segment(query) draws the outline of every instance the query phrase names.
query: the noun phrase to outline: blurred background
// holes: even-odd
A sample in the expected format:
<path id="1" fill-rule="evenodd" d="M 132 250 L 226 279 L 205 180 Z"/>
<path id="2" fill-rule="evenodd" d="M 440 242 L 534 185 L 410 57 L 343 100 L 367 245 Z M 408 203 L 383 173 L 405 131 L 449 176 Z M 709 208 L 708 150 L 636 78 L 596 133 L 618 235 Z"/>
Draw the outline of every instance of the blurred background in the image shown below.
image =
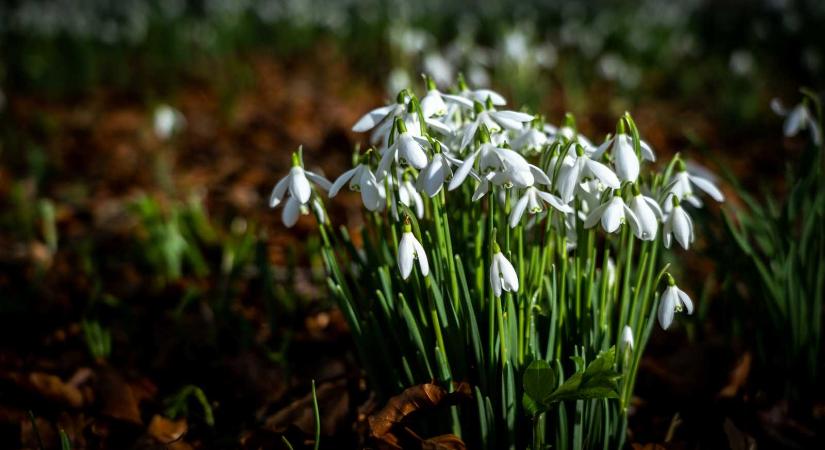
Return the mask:
<path id="1" fill-rule="evenodd" d="M 817 379 L 818 353 L 802 365 L 782 359 L 784 324 L 768 323 L 758 274 L 735 241 L 725 214 L 748 205 L 739 192 L 781 203 L 789 190 L 787 169 L 802 161 L 810 139 L 782 136 L 783 118 L 770 110 L 773 97 L 790 107 L 801 101 L 800 86 L 821 95 L 825 81 L 825 2 L 820 0 L 540 1 L 214 0 L 7 0 L 0 5 L 0 448 L 58 448 L 61 428 L 74 448 L 287 448 L 283 436 L 298 449 L 313 435 L 310 380 L 317 379 L 324 448 L 361 448 L 370 431 L 364 417 L 380 406 L 360 373 L 345 323 L 328 294 L 313 219 L 306 217 L 288 231 L 266 201 L 273 184 L 289 168 L 289 154 L 302 144 L 307 165 L 333 179 L 349 165 L 353 147 L 366 138 L 349 130 L 358 118 L 406 86 L 422 92 L 422 71 L 447 90 L 461 73 L 471 86 L 496 88 L 517 108 L 524 105 L 557 125 L 569 111 L 584 134 L 600 140 L 627 110 L 663 160 L 676 152 L 716 173 L 729 202 L 701 210 L 699 250 L 672 260 L 699 308 L 675 330 L 655 333 L 642 364 L 628 440 L 636 448 L 822 448 L 825 401 Z M 359 198 L 343 195 L 329 204 L 335 223 L 352 227 L 359 225 Z"/>

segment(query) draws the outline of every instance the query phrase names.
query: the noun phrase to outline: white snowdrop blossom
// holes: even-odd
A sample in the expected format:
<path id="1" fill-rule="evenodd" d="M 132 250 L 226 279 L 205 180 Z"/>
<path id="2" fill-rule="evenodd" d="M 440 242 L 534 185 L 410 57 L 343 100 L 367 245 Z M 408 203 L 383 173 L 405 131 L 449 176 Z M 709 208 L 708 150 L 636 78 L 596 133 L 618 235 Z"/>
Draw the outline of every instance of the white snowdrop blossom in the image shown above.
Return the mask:
<path id="1" fill-rule="evenodd" d="M 167 140 L 186 126 L 186 120 L 182 113 L 169 105 L 164 104 L 157 107 L 154 112 L 153 121 L 154 134 L 161 140 Z M 1 107 L 3 102 L 0 102 Z"/>
<path id="2" fill-rule="evenodd" d="M 542 148 L 549 140 L 546 134 L 537 128 L 530 126 L 518 132 L 518 136 L 512 141 L 513 148 L 522 152 L 523 153 L 539 152 Z"/>
<path id="3" fill-rule="evenodd" d="M 349 182 L 349 187 L 351 191 L 360 192 L 363 204 L 370 211 L 376 211 L 381 209 L 384 204 L 383 185 L 377 181 L 375 175 L 366 164 L 359 164 L 355 168 L 348 170 L 338 177 L 331 187 L 328 194 L 329 198 L 334 198 L 343 186 Z"/>
<path id="4" fill-rule="evenodd" d="M 636 215 L 624 202 L 621 197 L 617 195 L 608 201 L 602 204 L 590 212 L 584 223 L 585 228 L 591 228 L 600 222 L 604 230 L 609 233 L 616 232 L 621 224 L 628 222 L 634 234 L 639 236 L 639 222 Z"/>
<path id="5" fill-rule="evenodd" d="M 447 101 L 459 106 L 466 108 L 472 108 L 473 103 L 468 99 L 461 96 L 443 94 L 437 88 L 433 79 L 425 76 L 428 90 L 427 94 L 423 97 L 420 103 L 423 116 L 427 119 L 434 117 L 440 117 L 448 114 L 448 108 Z"/>
<path id="6" fill-rule="evenodd" d="M 417 169 L 422 169 L 427 166 L 428 162 L 427 155 L 421 143 L 420 138 L 416 138 L 408 132 L 405 124 L 400 118 L 396 118 L 396 125 L 397 135 L 393 144 L 383 150 L 382 157 L 376 173 L 378 181 L 382 181 L 388 173 L 392 163 L 396 161 L 403 166 L 409 165 Z"/>
<path id="7" fill-rule="evenodd" d="M 296 152 L 292 156 L 293 166 L 287 176 L 280 180 L 273 189 L 269 201 L 269 206 L 273 209 L 282 203 L 287 193 L 289 194 L 282 215 L 282 221 L 288 227 L 292 227 L 297 221 L 299 214 L 308 214 L 309 210 L 306 207 L 309 202 L 313 191 L 310 184 L 310 180 L 323 190 L 328 191 L 332 188 L 332 184 L 323 177 L 312 172 L 304 170 L 300 162 L 300 158 Z"/>
<path id="8" fill-rule="evenodd" d="M 633 185 L 634 194 L 629 203 L 629 208 L 636 216 L 639 224 L 637 236 L 640 240 L 655 241 L 659 223 L 663 218 L 663 214 L 661 209 L 657 202 L 651 198 L 641 194 L 637 185 Z"/>
<path id="9" fill-rule="evenodd" d="M 603 155 L 605 151 L 610 150 L 615 170 L 619 178 L 623 181 L 635 182 L 639 176 L 640 168 L 640 162 L 635 152 L 632 140 L 626 133 L 620 133 L 615 136 L 611 137 L 600 146 L 593 155 L 594 158 L 599 158 Z"/>
<path id="10" fill-rule="evenodd" d="M 527 188 L 512 209 L 509 218 L 509 223 L 511 228 L 515 228 L 520 221 L 525 211 L 532 215 L 542 212 L 544 209 L 542 202 L 546 203 L 561 212 L 568 214 L 573 212 L 572 208 L 564 203 L 561 199 L 551 194 L 539 190 L 532 186 Z"/>
<path id="11" fill-rule="evenodd" d="M 507 258 L 502 253 L 497 243 L 493 243 L 493 253 L 492 262 L 490 268 L 490 281 L 492 290 L 496 297 L 501 297 L 502 291 L 509 292 L 518 292 L 519 288 L 519 282 L 517 274 L 514 268 Z"/>
<path id="12" fill-rule="evenodd" d="M 443 152 L 436 152 L 427 166 L 419 174 L 416 184 L 417 189 L 426 193 L 429 197 L 433 197 L 440 192 L 445 182 L 451 179 L 453 175 L 451 165 L 461 163 Z"/>
<path id="13" fill-rule="evenodd" d="M 675 282 L 672 277 L 668 273 L 668 281 L 669 285 L 661 295 L 658 311 L 658 319 L 661 327 L 666 330 L 670 327 L 675 313 L 685 311 L 691 315 L 693 311 L 693 303 L 688 295 L 676 286 Z"/>
<path id="14" fill-rule="evenodd" d="M 680 160 L 677 163 L 677 168 L 676 172 L 666 186 L 664 191 L 669 195 L 675 196 L 682 201 L 686 201 L 695 207 L 701 207 L 702 203 L 698 196 L 695 195 L 692 186 L 695 186 L 718 202 L 724 202 L 724 195 L 709 179 L 691 174 L 686 169 L 684 162 Z M 669 210 L 670 205 L 666 205 L 666 210 Z"/>
<path id="15" fill-rule="evenodd" d="M 524 123 L 534 120 L 532 115 L 514 111 L 499 111 L 489 108 L 485 109 L 480 103 L 476 102 L 475 107 L 476 115 L 475 119 L 464 128 L 460 145 L 459 150 L 463 149 L 468 146 L 475 136 L 480 126 L 484 125 L 490 132 L 495 133 L 504 129 L 511 130 L 521 130 Z"/>
<path id="16" fill-rule="evenodd" d="M 583 147 L 576 145 L 576 158 L 564 157 L 569 159 L 567 164 L 563 163 L 559 175 L 557 182 L 557 187 L 563 201 L 568 202 L 572 200 L 576 188 L 581 182 L 583 178 L 593 176 L 607 186 L 613 189 L 620 189 L 620 181 L 614 172 L 605 165 L 589 158 L 585 153 Z"/>
<path id="17" fill-rule="evenodd" d="M 670 248 L 671 242 L 673 237 L 686 251 L 695 239 L 693 222 L 687 213 L 681 206 L 677 197 L 671 195 L 672 207 L 665 220 L 663 234 L 663 241 L 666 248 Z"/>
<path id="18" fill-rule="evenodd" d="M 780 100 L 775 98 L 771 102 L 771 108 L 777 114 L 786 118 L 783 127 L 783 132 L 786 137 L 791 137 L 795 136 L 801 131 L 808 129 L 811 135 L 811 138 L 815 145 L 820 145 L 822 141 L 821 131 L 815 117 L 808 108 L 806 100 L 799 104 L 789 111 L 785 109 Z"/>
<path id="19" fill-rule="evenodd" d="M 397 259 L 398 265 L 401 275 L 404 280 L 408 279 L 412 272 L 414 261 L 418 260 L 419 267 L 421 275 L 425 277 L 429 275 L 429 266 L 427 256 L 422 246 L 412 233 L 409 219 L 406 219 L 404 226 L 404 231 L 398 245 L 398 254 Z"/>
<path id="20" fill-rule="evenodd" d="M 449 185 L 449 190 L 453 190 L 460 186 L 469 174 L 477 160 L 479 164 L 479 173 L 485 176 L 492 173 L 494 175 L 488 180 L 496 185 L 513 186 L 521 188 L 531 186 L 535 181 L 537 174 L 545 175 L 541 171 L 530 164 L 518 153 L 509 149 L 498 147 L 488 142 L 481 145 L 478 150 L 468 155 L 456 171 Z"/>

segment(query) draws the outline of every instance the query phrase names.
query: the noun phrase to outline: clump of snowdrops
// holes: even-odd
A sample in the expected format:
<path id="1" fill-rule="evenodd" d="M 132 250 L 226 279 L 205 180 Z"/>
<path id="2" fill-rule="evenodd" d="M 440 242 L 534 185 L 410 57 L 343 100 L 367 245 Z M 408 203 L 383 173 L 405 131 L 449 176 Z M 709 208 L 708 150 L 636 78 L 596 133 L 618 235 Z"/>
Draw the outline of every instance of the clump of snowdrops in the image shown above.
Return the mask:
<path id="1" fill-rule="evenodd" d="M 353 155 L 353 166 L 332 182 L 304 168 L 300 150 L 294 154 L 290 174 L 276 184 L 269 203 L 273 208 L 283 203 L 283 222 L 289 227 L 303 214 L 315 213 L 324 244 L 323 256 L 329 272 L 328 284 L 348 320 L 364 370 L 375 389 L 386 398 L 412 385 L 435 380 L 448 389 L 461 380 L 473 385 L 474 398 L 427 422 L 428 432 L 457 434 L 472 448 L 618 448 L 624 441 L 627 412 L 641 355 L 657 318 L 663 329 L 671 326 L 676 312 L 692 313 L 693 303 L 660 262 L 662 247 L 690 248 L 696 236 L 687 207 L 701 205 L 698 195 L 703 192 L 722 202 L 722 194 L 710 181 L 690 173 L 678 155 L 659 172 L 651 168 L 657 157 L 628 113 L 620 118 L 614 131 L 597 145 L 577 131 L 572 115 L 559 127 L 546 123 L 543 117 L 508 109 L 504 97 L 491 90 L 472 90 L 461 80 L 448 94 L 425 76 L 426 91 L 421 98 L 406 88 L 389 104 L 370 111 L 353 126 L 355 132 L 370 132 L 370 147 Z M 358 192 L 365 206 L 364 223 L 356 240 L 344 226 L 335 232 L 324 209 L 323 197 L 333 198 L 345 190 Z"/>

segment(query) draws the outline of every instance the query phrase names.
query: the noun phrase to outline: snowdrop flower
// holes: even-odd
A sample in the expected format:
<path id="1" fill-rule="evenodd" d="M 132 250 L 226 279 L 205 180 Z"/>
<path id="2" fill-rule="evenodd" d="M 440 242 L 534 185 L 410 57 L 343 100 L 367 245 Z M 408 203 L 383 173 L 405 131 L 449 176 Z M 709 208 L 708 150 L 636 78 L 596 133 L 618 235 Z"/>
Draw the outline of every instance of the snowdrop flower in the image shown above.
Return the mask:
<path id="1" fill-rule="evenodd" d="M 440 145 L 436 142 L 436 152 L 428 165 L 419 174 L 416 184 L 417 189 L 425 193 L 432 198 L 440 192 L 445 182 L 451 179 L 453 175 L 451 164 L 459 164 L 461 162 L 439 151 Z"/>
<path id="2" fill-rule="evenodd" d="M 807 102 L 804 101 L 796 106 L 790 111 L 786 110 L 779 99 L 773 99 L 771 102 L 771 107 L 774 112 L 781 116 L 786 117 L 783 128 L 783 132 L 786 137 L 791 137 L 797 135 L 801 130 L 810 129 L 811 138 L 816 145 L 820 145 L 822 138 L 820 134 L 820 129 L 816 119 L 807 106 Z"/>
<path id="3" fill-rule="evenodd" d="M 637 217 L 639 224 L 637 236 L 639 239 L 651 241 L 655 239 L 659 222 L 663 217 L 662 211 L 658 204 L 651 198 L 641 194 L 637 185 L 633 184 L 633 197 L 629 204 L 629 208 Z"/>
<path id="4" fill-rule="evenodd" d="M 596 148 L 589 139 L 577 132 L 575 126 L 575 119 L 569 112 L 565 116 L 565 123 L 560 129 L 550 124 L 544 125 L 544 132 L 552 139 L 560 139 L 573 140 L 584 148 L 586 154 L 591 155 L 596 151 Z"/>
<path id="5" fill-rule="evenodd" d="M 678 197 L 671 195 L 672 209 L 666 219 L 664 224 L 663 237 L 665 247 L 670 248 L 672 236 L 686 251 L 689 247 L 694 241 L 695 237 L 694 232 L 694 227 L 691 219 L 681 206 Z"/>
<path id="6" fill-rule="evenodd" d="M 377 180 L 368 165 L 362 163 L 357 165 L 356 167 L 345 172 L 332 184 L 328 194 L 329 198 L 335 197 L 342 187 L 349 181 L 349 187 L 351 191 L 360 192 L 363 204 L 370 211 L 380 210 L 384 203 L 383 186 Z"/>
<path id="7" fill-rule="evenodd" d="M 409 96 L 406 90 L 402 90 L 397 94 L 396 103 L 373 109 L 360 118 L 352 127 L 352 131 L 357 132 L 365 132 L 373 129 L 381 124 L 385 124 L 392 125 L 392 119 L 403 114 L 406 110 L 406 104 Z"/>
<path id="8" fill-rule="evenodd" d="M 167 140 L 177 132 L 183 129 L 186 123 L 185 118 L 181 112 L 168 105 L 164 104 L 157 107 L 154 112 L 153 122 L 154 132 L 157 137 L 162 140 Z M 3 102 L 0 102 L 1 107 Z"/>
<path id="9" fill-rule="evenodd" d="M 424 204 L 421 196 L 414 186 L 413 183 L 408 180 L 404 180 L 399 187 L 399 201 L 404 205 L 411 208 L 414 208 L 416 215 L 420 220 L 424 215 Z"/>
<path id="10" fill-rule="evenodd" d="M 683 291 L 677 287 L 673 278 L 668 273 L 668 281 L 669 285 L 661 295 L 660 299 L 660 303 L 658 311 L 658 318 L 660 325 L 663 329 L 667 330 L 671 324 L 673 320 L 675 312 L 681 312 L 685 309 L 689 315 L 693 313 L 693 304 L 689 296 Z"/>
<path id="11" fill-rule="evenodd" d="M 297 153 L 293 153 L 292 158 L 293 166 L 288 175 L 279 181 L 275 186 L 271 194 L 269 204 L 272 208 L 277 207 L 282 201 L 288 190 L 291 199 L 295 199 L 299 204 L 304 205 L 308 203 L 312 190 L 309 182 L 310 180 L 322 189 L 329 191 L 332 186 L 330 182 L 323 177 L 309 171 L 305 171 L 301 165 L 300 159 Z"/>
<path id="12" fill-rule="evenodd" d="M 639 176 L 640 168 L 640 163 L 633 146 L 632 140 L 627 134 L 621 133 L 610 138 L 601 145 L 593 154 L 593 158 L 599 158 L 610 148 L 616 173 L 622 181 L 626 181 L 635 182 Z"/>
<path id="13" fill-rule="evenodd" d="M 498 111 L 492 108 L 492 102 L 488 102 L 488 108 L 485 108 L 481 103 L 475 102 L 476 118 L 469 124 L 465 128 L 462 135 L 462 140 L 459 149 L 467 147 L 475 136 L 477 131 L 482 124 L 486 126 L 489 131 L 495 133 L 503 129 L 516 130 L 521 130 L 523 127 L 523 123 L 533 121 L 533 116 L 524 113 L 513 111 Z"/>
<path id="14" fill-rule="evenodd" d="M 633 351 L 634 347 L 634 339 L 632 330 L 629 325 L 625 325 L 622 330 L 621 337 L 619 344 L 620 352 L 627 350 Z"/>
<path id="15" fill-rule="evenodd" d="M 566 214 L 572 213 L 574 211 L 559 198 L 551 194 L 539 190 L 532 186 L 526 189 L 511 211 L 509 219 L 510 227 L 515 229 L 526 209 L 532 215 L 542 212 L 544 208 L 541 201 L 545 202 L 554 208 Z"/>
<path id="16" fill-rule="evenodd" d="M 544 145 L 547 143 L 548 139 L 547 135 L 540 130 L 532 126 L 530 126 L 521 131 L 519 135 L 512 141 L 513 148 L 520 150 L 523 153 L 536 152 L 540 152 Z"/>
<path id="17" fill-rule="evenodd" d="M 466 108 L 472 108 L 472 102 L 464 97 L 451 95 L 442 94 L 438 89 L 433 79 L 425 75 L 425 80 L 428 90 L 426 95 L 422 99 L 420 104 L 424 118 L 438 117 L 446 115 L 448 111 L 446 100 L 457 104 Z"/>
<path id="18" fill-rule="evenodd" d="M 695 175 L 689 174 L 683 161 L 679 160 L 677 163 L 677 168 L 676 173 L 665 188 L 665 192 L 676 197 L 680 200 L 685 200 L 697 208 L 702 206 L 702 202 L 693 192 L 692 185 L 707 193 L 712 198 L 718 202 L 724 202 L 724 197 L 721 191 L 708 179 Z"/>
<path id="19" fill-rule="evenodd" d="M 602 204 L 590 212 L 584 224 L 585 228 L 591 228 L 601 221 L 602 226 L 607 233 L 612 233 L 618 230 L 619 226 L 626 221 L 629 222 L 632 231 L 637 235 L 639 234 L 639 222 L 637 217 L 633 211 L 626 205 L 620 196 L 616 195 L 607 202 Z"/>
<path id="20" fill-rule="evenodd" d="M 395 125 L 397 133 L 395 141 L 391 146 L 383 150 L 382 158 L 377 169 L 377 178 L 380 182 L 387 174 L 393 161 L 397 160 L 402 165 L 409 165 L 417 169 L 422 169 L 428 165 L 427 155 L 421 144 L 413 135 L 409 133 L 403 120 L 396 118 Z"/>
<path id="21" fill-rule="evenodd" d="M 512 265 L 502 253 L 498 245 L 495 241 L 493 244 L 493 256 L 490 268 L 490 277 L 491 287 L 496 297 L 501 297 L 502 291 L 511 292 L 518 292 L 519 288 L 519 282 L 517 274 Z"/>
<path id="22" fill-rule="evenodd" d="M 405 218 L 404 229 L 398 248 L 398 255 L 397 260 L 402 279 L 407 280 L 412 271 L 415 258 L 418 260 L 420 272 L 425 278 L 429 273 L 429 268 L 427 256 L 422 246 L 412 233 L 409 218 Z"/>
<path id="23" fill-rule="evenodd" d="M 449 185 L 449 190 L 453 190 L 462 184 L 478 159 L 479 163 L 479 173 L 485 178 L 489 173 L 494 175 L 486 179 L 494 184 L 509 187 L 515 186 L 521 188 L 532 186 L 537 176 L 542 178 L 545 184 L 549 184 L 549 180 L 541 170 L 530 164 L 519 154 L 512 150 L 499 147 L 489 143 L 489 138 L 486 133 L 486 128 L 483 128 L 482 137 L 483 141 L 488 141 L 482 144 L 479 149 L 467 156 L 457 170 Z"/>
<path id="24" fill-rule="evenodd" d="M 576 144 L 576 157 L 571 159 L 568 164 L 563 163 L 557 182 L 558 189 L 564 202 L 570 202 L 573 198 L 575 189 L 581 182 L 583 178 L 592 175 L 605 185 L 613 189 L 620 189 L 620 183 L 615 173 L 605 165 L 589 158 L 586 154 L 582 146 Z"/>

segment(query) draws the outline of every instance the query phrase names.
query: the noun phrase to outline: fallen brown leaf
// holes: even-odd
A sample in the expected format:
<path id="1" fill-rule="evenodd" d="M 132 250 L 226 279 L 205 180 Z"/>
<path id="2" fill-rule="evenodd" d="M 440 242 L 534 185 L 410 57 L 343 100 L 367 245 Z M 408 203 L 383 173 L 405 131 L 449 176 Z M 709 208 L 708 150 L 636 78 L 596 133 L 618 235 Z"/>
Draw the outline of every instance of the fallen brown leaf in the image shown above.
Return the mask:
<path id="1" fill-rule="evenodd" d="M 736 365 L 730 373 L 727 385 L 720 390 L 717 397 L 726 398 L 733 398 L 745 384 L 748 379 L 751 367 L 752 358 L 751 353 L 747 352 L 741 356 Z"/>
<path id="2" fill-rule="evenodd" d="M 188 425 L 185 418 L 181 418 L 177 420 L 172 420 L 157 414 L 152 417 L 147 431 L 149 435 L 156 439 L 159 443 L 173 450 L 183 450 L 191 447 L 186 443 L 181 440 L 188 430 Z"/>
<path id="3" fill-rule="evenodd" d="M 421 442 L 421 450 L 466 450 L 466 446 L 460 438 L 452 434 L 448 434 L 429 438 Z"/>

